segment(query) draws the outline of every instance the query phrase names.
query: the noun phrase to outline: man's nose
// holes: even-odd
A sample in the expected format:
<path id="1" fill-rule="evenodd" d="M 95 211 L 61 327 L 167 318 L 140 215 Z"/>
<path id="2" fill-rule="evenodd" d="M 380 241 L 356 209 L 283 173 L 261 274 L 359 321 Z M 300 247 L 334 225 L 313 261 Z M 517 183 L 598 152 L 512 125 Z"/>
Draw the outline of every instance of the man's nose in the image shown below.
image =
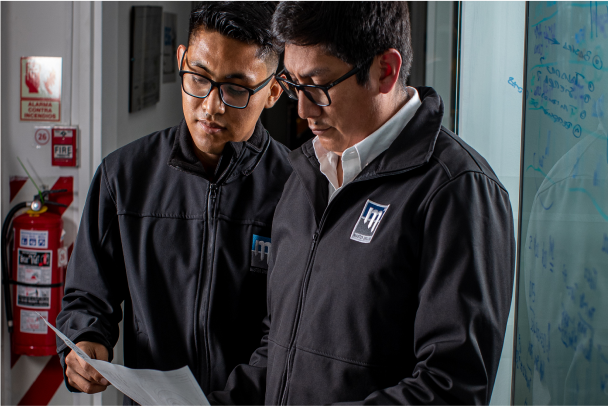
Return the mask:
<path id="1" fill-rule="evenodd" d="M 221 99 L 220 94 L 219 88 L 214 87 L 203 101 L 202 105 L 205 112 L 212 116 L 216 114 L 223 114 L 226 107 Z"/>
<path id="2" fill-rule="evenodd" d="M 309 100 L 306 96 L 303 91 L 299 91 L 298 100 L 298 114 L 300 118 L 305 119 L 312 117 L 316 117 L 320 116 L 322 112 L 322 108 L 318 106 Z"/>

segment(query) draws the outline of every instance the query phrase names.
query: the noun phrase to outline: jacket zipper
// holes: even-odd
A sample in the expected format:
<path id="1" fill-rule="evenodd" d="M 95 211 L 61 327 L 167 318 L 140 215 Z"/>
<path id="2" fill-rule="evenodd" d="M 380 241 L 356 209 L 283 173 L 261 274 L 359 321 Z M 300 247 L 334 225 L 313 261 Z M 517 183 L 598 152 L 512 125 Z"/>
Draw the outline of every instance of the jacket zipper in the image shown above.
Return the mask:
<path id="1" fill-rule="evenodd" d="M 202 248 L 203 254 L 203 275 L 209 279 L 213 270 L 213 256 L 209 254 L 209 250 L 210 246 L 214 248 L 215 242 L 215 223 L 213 215 L 218 191 L 225 179 L 230 178 L 234 171 L 240 164 L 245 154 L 240 154 L 216 181 L 216 183 L 210 183 L 207 198 L 207 203 L 206 222 L 204 232 L 206 235 Z M 200 351 L 201 347 L 199 334 L 200 318 L 202 308 L 201 304 L 203 292 L 203 289 L 210 290 L 210 284 L 204 281 L 199 283 L 199 287 L 195 301 L 195 307 L 199 312 L 195 312 L 194 325 L 194 343 L 197 356 L 196 369 L 203 391 L 207 392 L 210 385 L 210 355 L 207 328 L 208 315 L 205 316 L 205 322 L 202 327 L 202 334 L 203 348 L 205 352 L 206 368 L 206 379 L 204 383 L 201 376 L 201 362 Z M 178 165 L 169 165 L 176 169 L 196 176 L 203 177 L 186 170 Z M 208 314 L 210 296 L 207 291 L 207 298 L 204 311 Z M 245 174 L 247 177 L 254 169 Z M 213 222 L 213 227 L 208 226 Z"/>
<path id="2" fill-rule="evenodd" d="M 290 379 L 291 371 L 291 367 L 295 353 L 295 341 L 298 330 L 299 323 L 304 303 L 305 289 L 306 283 L 309 276 L 313 258 L 321 227 L 314 233 L 312 242 L 308 257 L 304 275 L 300 291 L 300 296 L 296 313 L 296 319 L 294 320 L 294 324 L 290 341 L 286 367 L 284 384 L 280 398 L 280 404 L 286 404 L 287 388 Z"/>
<path id="3" fill-rule="evenodd" d="M 203 306 L 201 302 L 205 292 L 209 290 L 209 280 L 212 269 L 210 265 L 211 258 L 209 252 L 214 251 L 209 248 L 214 246 L 214 234 L 215 224 L 213 220 L 213 216 L 218 188 L 218 184 L 210 183 L 207 199 L 207 208 L 205 229 L 206 235 L 203 245 L 203 271 L 201 276 L 207 279 L 200 282 L 199 287 L 198 299 L 196 303 L 196 309 L 197 309 L 194 327 L 195 341 L 197 355 L 197 374 L 204 392 L 208 390 L 210 377 L 209 370 L 209 365 L 210 361 L 209 356 L 208 336 L 207 327 L 207 316 L 205 315 L 204 323 L 201 323 L 201 312 L 206 312 L 209 305 L 209 296 L 207 292 L 207 299 Z M 206 365 L 205 381 L 203 381 L 202 371 L 200 370 Z M 201 349 L 204 350 L 204 360 L 201 360 Z M 198 331 L 202 331 L 202 338 L 199 334 Z"/>
<path id="4" fill-rule="evenodd" d="M 216 222 L 214 217 L 217 195 L 219 188 L 219 184 L 213 183 L 210 186 L 210 190 L 207 213 L 208 223 L 208 235 L 206 247 L 207 251 L 206 270 L 205 274 L 207 279 L 207 299 L 204 307 L 205 315 L 205 322 L 203 326 L 203 330 L 204 346 L 207 370 L 206 373 L 206 388 L 209 389 L 210 385 L 210 363 L 211 363 L 209 347 L 208 322 L 211 282 L 212 277 L 215 246 L 215 234 Z"/>
<path id="5" fill-rule="evenodd" d="M 312 266 L 315 251 L 317 246 L 318 240 L 332 204 L 337 199 L 333 198 L 328 204 L 322 215 L 319 226 L 313 236 L 313 240 L 307 261 L 305 272 L 300 291 L 300 297 L 296 314 L 292 335 L 290 341 L 284 380 L 281 390 L 279 392 L 280 405 L 287 405 L 288 387 L 295 354 L 295 342 L 297 335 L 302 312 L 305 300 L 307 282 L 310 277 L 310 273 Z M 346 188 L 355 183 L 371 180 L 393 175 L 398 175 L 420 167 L 420 165 L 403 170 L 391 172 L 386 174 L 373 176 L 363 179 L 355 179 L 343 187 Z M 343 189 L 338 193 L 343 193 Z"/>
<path id="6" fill-rule="evenodd" d="M 208 336 L 208 317 L 210 297 L 209 292 L 211 288 L 210 283 L 213 270 L 213 255 L 215 243 L 215 222 L 214 215 L 217 197 L 219 190 L 225 179 L 228 179 L 240 164 L 244 154 L 240 154 L 214 183 L 210 183 L 208 192 L 205 230 L 206 234 L 205 240 L 203 243 L 203 275 L 207 279 L 200 284 L 196 306 L 198 310 L 194 323 L 195 347 L 197 355 L 197 374 L 204 392 L 208 392 L 211 377 L 209 341 Z M 201 339 L 205 357 L 206 371 L 206 378 L 204 383 L 201 374 L 201 369 L 205 365 L 201 365 L 200 344 Z M 203 338 L 199 337 L 198 331 L 201 324 L 201 311 L 205 311 L 205 319 L 202 328 Z M 207 295 L 207 299 L 203 307 L 202 296 L 206 290 Z"/>

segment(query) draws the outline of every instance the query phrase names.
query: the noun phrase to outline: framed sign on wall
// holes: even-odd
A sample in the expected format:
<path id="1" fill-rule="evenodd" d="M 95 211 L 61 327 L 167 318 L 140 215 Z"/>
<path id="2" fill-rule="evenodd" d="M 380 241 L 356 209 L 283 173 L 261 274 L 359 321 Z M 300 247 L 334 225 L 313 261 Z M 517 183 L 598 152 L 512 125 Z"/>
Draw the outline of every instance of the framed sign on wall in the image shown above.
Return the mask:
<path id="1" fill-rule="evenodd" d="M 21 57 L 21 68 L 20 115 L 20 121 L 29 121 L 58 122 L 61 120 L 61 95 L 62 73 L 62 57 Z"/>
<path id="2" fill-rule="evenodd" d="M 152 6 L 133 6 L 132 11 L 132 18 L 130 78 L 130 95 L 129 112 L 136 112 L 157 103 L 160 99 L 161 52 L 162 14 L 162 7 Z"/>

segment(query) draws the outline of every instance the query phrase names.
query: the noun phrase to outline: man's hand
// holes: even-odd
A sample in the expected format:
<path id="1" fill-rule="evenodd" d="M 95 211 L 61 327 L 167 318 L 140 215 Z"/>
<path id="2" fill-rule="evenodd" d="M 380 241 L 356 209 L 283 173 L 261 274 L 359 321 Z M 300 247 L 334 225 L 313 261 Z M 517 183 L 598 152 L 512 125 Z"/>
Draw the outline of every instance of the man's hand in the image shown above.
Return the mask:
<path id="1" fill-rule="evenodd" d="M 105 390 L 111 384 L 90 365 L 74 352 L 74 351 L 70 351 L 65 359 L 66 367 L 66 376 L 70 385 L 76 389 L 88 394 L 94 394 Z M 108 349 L 103 345 L 98 343 L 86 341 L 83 341 L 76 344 L 82 351 L 94 359 L 108 361 Z"/>

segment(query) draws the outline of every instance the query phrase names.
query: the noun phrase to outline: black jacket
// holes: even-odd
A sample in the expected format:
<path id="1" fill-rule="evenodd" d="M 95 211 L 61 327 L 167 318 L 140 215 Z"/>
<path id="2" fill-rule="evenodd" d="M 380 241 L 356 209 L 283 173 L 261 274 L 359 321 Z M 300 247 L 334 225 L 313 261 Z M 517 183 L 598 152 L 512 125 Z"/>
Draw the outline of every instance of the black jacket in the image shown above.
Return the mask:
<path id="1" fill-rule="evenodd" d="M 266 310 L 267 243 L 262 257 L 258 243 L 252 252 L 253 240 L 270 241 L 272 218 L 285 183 L 291 172 L 287 157 L 288 149 L 272 139 L 259 121 L 251 138 L 246 142 L 226 144 L 232 150 L 221 157 L 230 160 L 216 182 L 211 184 L 204 177 L 204 169 L 194 153 L 192 142 L 186 123 L 182 121 L 179 125 L 144 137 L 116 151 L 105 158 L 93 178 L 67 274 L 62 310 L 57 319 L 58 328 L 75 342 L 86 340 L 103 343 L 111 351 L 117 340 L 124 301 L 124 362 L 127 367 L 169 370 L 188 365 L 204 392 L 223 388 L 230 372 L 237 364 L 245 362 L 257 347 L 263 334 L 262 323 Z M 58 351 L 63 361 L 65 345 L 58 340 Z"/>
<path id="2" fill-rule="evenodd" d="M 466 143 L 441 126 L 443 103 L 432 88 L 419 88 L 422 106 L 391 146 L 340 191 L 328 205 L 328 182 L 320 170 L 311 141 L 289 155 L 293 170 L 276 211 L 273 226 L 273 248 L 269 272 L 267 334 L 247 365 L 240 365 L 232 372 L 225 390 L 209 396 L 214 403 L 321 404 L 340 402 L 371 404 L 488 404 L 499 363 L 511 299 L 514 270 L 514 228 L 508 194 L 486 161 Z M 368 218 L 367 201 L 376 202 L 375 213 Z"/>

